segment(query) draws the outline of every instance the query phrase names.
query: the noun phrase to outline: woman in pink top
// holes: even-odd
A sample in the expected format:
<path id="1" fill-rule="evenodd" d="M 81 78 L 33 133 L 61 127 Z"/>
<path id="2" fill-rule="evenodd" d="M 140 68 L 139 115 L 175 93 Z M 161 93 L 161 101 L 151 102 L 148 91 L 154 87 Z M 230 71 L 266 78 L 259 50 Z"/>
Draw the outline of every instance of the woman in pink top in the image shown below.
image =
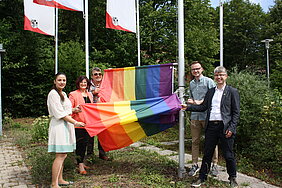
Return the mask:
<path id="1" fill-rule="evenodd" d="M 89 103 L 93 103 L 93 97 L 92 95 L 88 90 L 90 86 L 90 82 L 88 78 L 85 76 L 79 76 L 77 80 L 76 81 L 76 86 L 77 90 L 73 91 L 69 94 L 69 98 L 72 104 L 73 110 L 72 117 L 77 121 L 86 123 L 85 122 L 84 114 L 82 113 L 81 112 L 80 105 L 82 104 Z M 76 149 L 77 161 L 79 169 L 79 173 L 84 175 L 87 174 L 86 170 L 84 169 L 88 167 L 84 164 L 84 159 L 88 141 L 89 141 L 90 137 L 88 133 L 84 127 L 75 127 L 76 143 Z"/>

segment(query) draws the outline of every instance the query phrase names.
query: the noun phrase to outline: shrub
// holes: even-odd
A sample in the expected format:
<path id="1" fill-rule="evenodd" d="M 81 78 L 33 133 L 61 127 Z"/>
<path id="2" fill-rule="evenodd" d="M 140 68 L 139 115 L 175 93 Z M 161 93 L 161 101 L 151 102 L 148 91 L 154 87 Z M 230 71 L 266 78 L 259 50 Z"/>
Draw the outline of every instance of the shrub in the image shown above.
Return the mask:
<path id="1" fill-rule="evenodd" d="M 237 150 L 244 156 L 251 160 L 255 166 L 271 169 L 276 173 L 281 174 L 282 170 L 281 164 L 282 154 L 282 114 L 281 97 L 277 91 L 269 88 L 268 89 L 267 82 L 262 79 L 258 76 L 249 72 L 237 72 L 235 70 L 228 80 L 228 83 L 238 89 L 240 94 L 241 112 L 240 121 L 237 128 Z"/>
<path id="2" fill-rule="evenodd" d="M 41 141 L 48 140 L 48 136 L 49 120 L 49 116 L 42 116 L 35 119 L 32 125 L 32 137 L 33 141 Z"/>
<path id="3" fill-rule="evenodd" d="M 47 147 L 45 146 L 40 146 L 36 147 L 32 147 L 28 153 L 28 163 L 31 167 L 32 165 L 31 171 L 32 179 L 33 183 L 41 185 L 49 185 L 51 181 L 52 164 L 54 160 L 55 154 L 53 153 L 48 153 L 47 151 Z M 69 179 L 73 179 L 74 175 L 75 164 L 74 155 L 73 153 L 70 153 L 64 162 L 64 178 Z"/>

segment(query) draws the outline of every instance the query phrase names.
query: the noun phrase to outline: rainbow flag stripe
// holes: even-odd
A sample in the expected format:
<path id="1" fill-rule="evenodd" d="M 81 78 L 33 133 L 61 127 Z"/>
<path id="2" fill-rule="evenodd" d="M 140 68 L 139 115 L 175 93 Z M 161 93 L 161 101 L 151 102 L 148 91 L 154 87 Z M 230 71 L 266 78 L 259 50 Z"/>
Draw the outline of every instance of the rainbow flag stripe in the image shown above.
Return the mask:
<path id="1" fill-rule="evenodd" d="M 167 96 L 143 99 L 131 101 L 123 101 L 104 103 L 86 104 L 81 106 L 83 114 L 84 112 L 86 123 L 86 129 L 91 136 L 98 135 L 100 143 L 105 151 L 115 150 L 129 145 L 147 136 L 153 135 L 173 126 L 177 119 L 180 108 L 180 102 L 178 98 L 174 93 L 173 95 Z"/>
<path id="2" fill-rule="evenodd" d="M 104 70 L 104 77 L 101 86 L 101 90 L 99 94 L 101 102 L 112 102 L 121 101 L 136 100 L 164 96 L 168 96 L 172 94 L 172 76 L 173 64 L 162 64 L 160 65 L 153 65 L 137 67 L 131 67 L 112 69 L 108 69 Z"/>

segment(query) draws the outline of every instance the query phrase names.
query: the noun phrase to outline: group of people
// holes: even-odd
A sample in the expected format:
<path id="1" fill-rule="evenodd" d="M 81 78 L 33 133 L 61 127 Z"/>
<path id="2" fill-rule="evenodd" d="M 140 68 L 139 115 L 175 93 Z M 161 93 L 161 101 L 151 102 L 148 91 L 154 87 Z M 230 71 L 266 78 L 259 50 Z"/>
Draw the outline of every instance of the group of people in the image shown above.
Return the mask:
<path id="1" fill-rule="evenodd" d="M 193 78 L 190 82 L 190 97 L 187 102 L 189 104 L 182 104 L 182 109 L 184 110 L 191 111 L 191 126 L 190 124 L 192 140 L 192 161 L 193 163 L 189 173 L 190 176 L 195 176 L 199 170 L 199 177 L 196 181 L 192 183 L 192 187 L 200 187 L 207 179 L 209 173 L 214 176 L 218 175 L 217 163 L 218 159 L 218 151 L 217 144 L 220 142 L 223 155 L 226 162 L 227 171 L 229 178 L 230 187 L 234 188 L 239 186 L 236 180 L 236 164 L 235 155 L 233 149 L 236 132 L 236 127 L 238 123 L 240 114 L 240 100 L 238 90 L 226 84 L 226 80 L 228 77 L 227 71 L 223 66 L 219 66 L 214 69 L 214 76 L 215 84 L 212 79 L 206 77 L 202 75 L 203 69 L 201 63 L 198 61 L 191 63 L 191 73 Z M 204 129 L 205 134 L 204 149 L 204 154 L 200 168 L 198 167 L 199 147 L 202 129 Z"/>
<path id="2" fill-rule="evenodd" d="M 52 89 L 48 94 L 47 103 L 48 109 L 51 119 L 49 126 L 48 151 L 56 153 L 55 159 L 52 166 L 52 187 L 56 188 L 73 184 L 73 182 L 63 180 L 63 165 L 64 161 L 67 156 L 67 153 L 75 151 L 78 167 L 78 172 L 83 175 L 87 174 L 86 170 L 90 168 L 84 164 L 85 155 L 93 155 L 94 137 L 90 137 L 90 136 L 84 127 L 85 125 L 85 118 L 81 110 L 80 105 L 88 103 L 95 103 L 99 101 L 99 94 L 101 81 L 103 76 L 100 68 L 97 67 L 92 69 L 91 81 L 85 76 L 79 76 L 76 81 L 76 90 L 71 92 L 68 97 L 63 90 L 65 88 L 67 79 L 65 73 L 57 73 L 55 76 L 54 83 Z M 107 161 L 111 160 L 103 149 L 98 141 L 99 158 Z"/>
<path id="3" fill-rule="evenodd" d="M 200 171 L 199 178 L 191 185 L 194 187 L 200 187 L 207 179 L 209 173 L 214 176 L 218 175 L 217 163 L 218 161 L 218 150 L 217 146 L 220 140 L 223 155 L 225 159 L 231 187 L 237 187 L 236 176 L 236 163 L 233 148 L 236 131 L 236 127 L 239 120 L 240 110 L 240 102 L 238 90 L 226 84 L 226 80 L 228 77 L 227 70 L 221 66 L 214 68 L 214 78 L 215 82 L 210 78 L 203 76 L 204 69 L 199 61 L 196 61 L 191 64 L 191 73 L 193 78 L 190 82 L 189 92 L 190 96 L 186 104 L 181 105 L 183 110 L 192 111 L 191 116 L 192 156 L 192 167 L 187 175 L 194 176 Z M 47 101 L 48 109 L 51 119 L 49 129 L 48 152 L 55 152 L 56 156 L 52 168 L 52 187 L 55 188 L 74 183 L 63 179 L 63 164 L 68 152 L 75 152 L 77 156 L 78 169 L 80 174 L 86 174 L 89 167 L 84 164 L 85 153 L 92 154 L 94 139 L 90 137 L 85 128 L 85 120 L 80 108 L 80 105 L 87 103 L 94 103 L 99 102 L 99 98 L 100 84 L 102 80 L 102 73 L 100 68 L 94 68 L 92 71 L 92 78 L 91 82 L 86 76 L 80 76 L 76 82 L 76 90 L 70 93 L 68 98 L 63 90 L 66 85 L 66 75 L 62 73 L 56 73 L 53 88 L 49 93 Z M 205 133 L 204 154 L 201 167 L 198 166 L 199 148 L 202 128 Z M 111 160 L 106 154 L 98 140 L 99 158 L 105 160 Z"/>

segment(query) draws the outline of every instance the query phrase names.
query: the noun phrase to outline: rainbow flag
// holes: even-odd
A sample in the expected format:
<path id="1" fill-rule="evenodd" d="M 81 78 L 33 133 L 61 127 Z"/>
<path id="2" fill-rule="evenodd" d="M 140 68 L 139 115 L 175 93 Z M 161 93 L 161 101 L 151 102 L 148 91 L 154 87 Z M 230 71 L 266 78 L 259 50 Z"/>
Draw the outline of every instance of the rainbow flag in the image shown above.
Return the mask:
<path id="1" fill-rule="evenodd" d="M 85 116 L 86 125 L 86 129 L 91 136 L 98 135 L 99 140 L 104 150 L 107 151 L 118 149 L 129 145 L 147 136 L 153 135 L 173 126 L 177 119 L 180 108 L 180 102 L 178 98 L 174 93 L 173 95 L 130 101 L 123 101 L 104 103 L 99 103 L 80 105 Z"/>
<path id="2" fill-rule="evenodd" d="M 162 64 L 160 65 L 154 65 L 135 67 L 131 67 L 112 69 L 108 69 L 104 70 L 104 75 L 103 80 L 101 84 L 101 90 L 99 94 L 101 102 L 111 102 L 144 99 L 157 97 L 164 96 L 168 96 L 172 94 L 172 76 L 173 64 Z"/>
<path id="3" fill-rule="evenodd" d="M 104 150 L 107 151 L 118 149 L 129 145 L 145 137 L 158 133 L 171 127 L 176 123 L 180 106 L 180 102 L 178 98 L 175 94 L 172 94 L 172 83 L 173 64 L 162 64 L 160 65 L 154 65 L 138 67 L 130 67 L 104 70 L 104 76 L 101 84 L 99 96 L 102 103 L 88 104 L 82 106 L 82 112 L 85 113 L 86 129 L 91 136 L 98 135 L 99 140 Z"/>

